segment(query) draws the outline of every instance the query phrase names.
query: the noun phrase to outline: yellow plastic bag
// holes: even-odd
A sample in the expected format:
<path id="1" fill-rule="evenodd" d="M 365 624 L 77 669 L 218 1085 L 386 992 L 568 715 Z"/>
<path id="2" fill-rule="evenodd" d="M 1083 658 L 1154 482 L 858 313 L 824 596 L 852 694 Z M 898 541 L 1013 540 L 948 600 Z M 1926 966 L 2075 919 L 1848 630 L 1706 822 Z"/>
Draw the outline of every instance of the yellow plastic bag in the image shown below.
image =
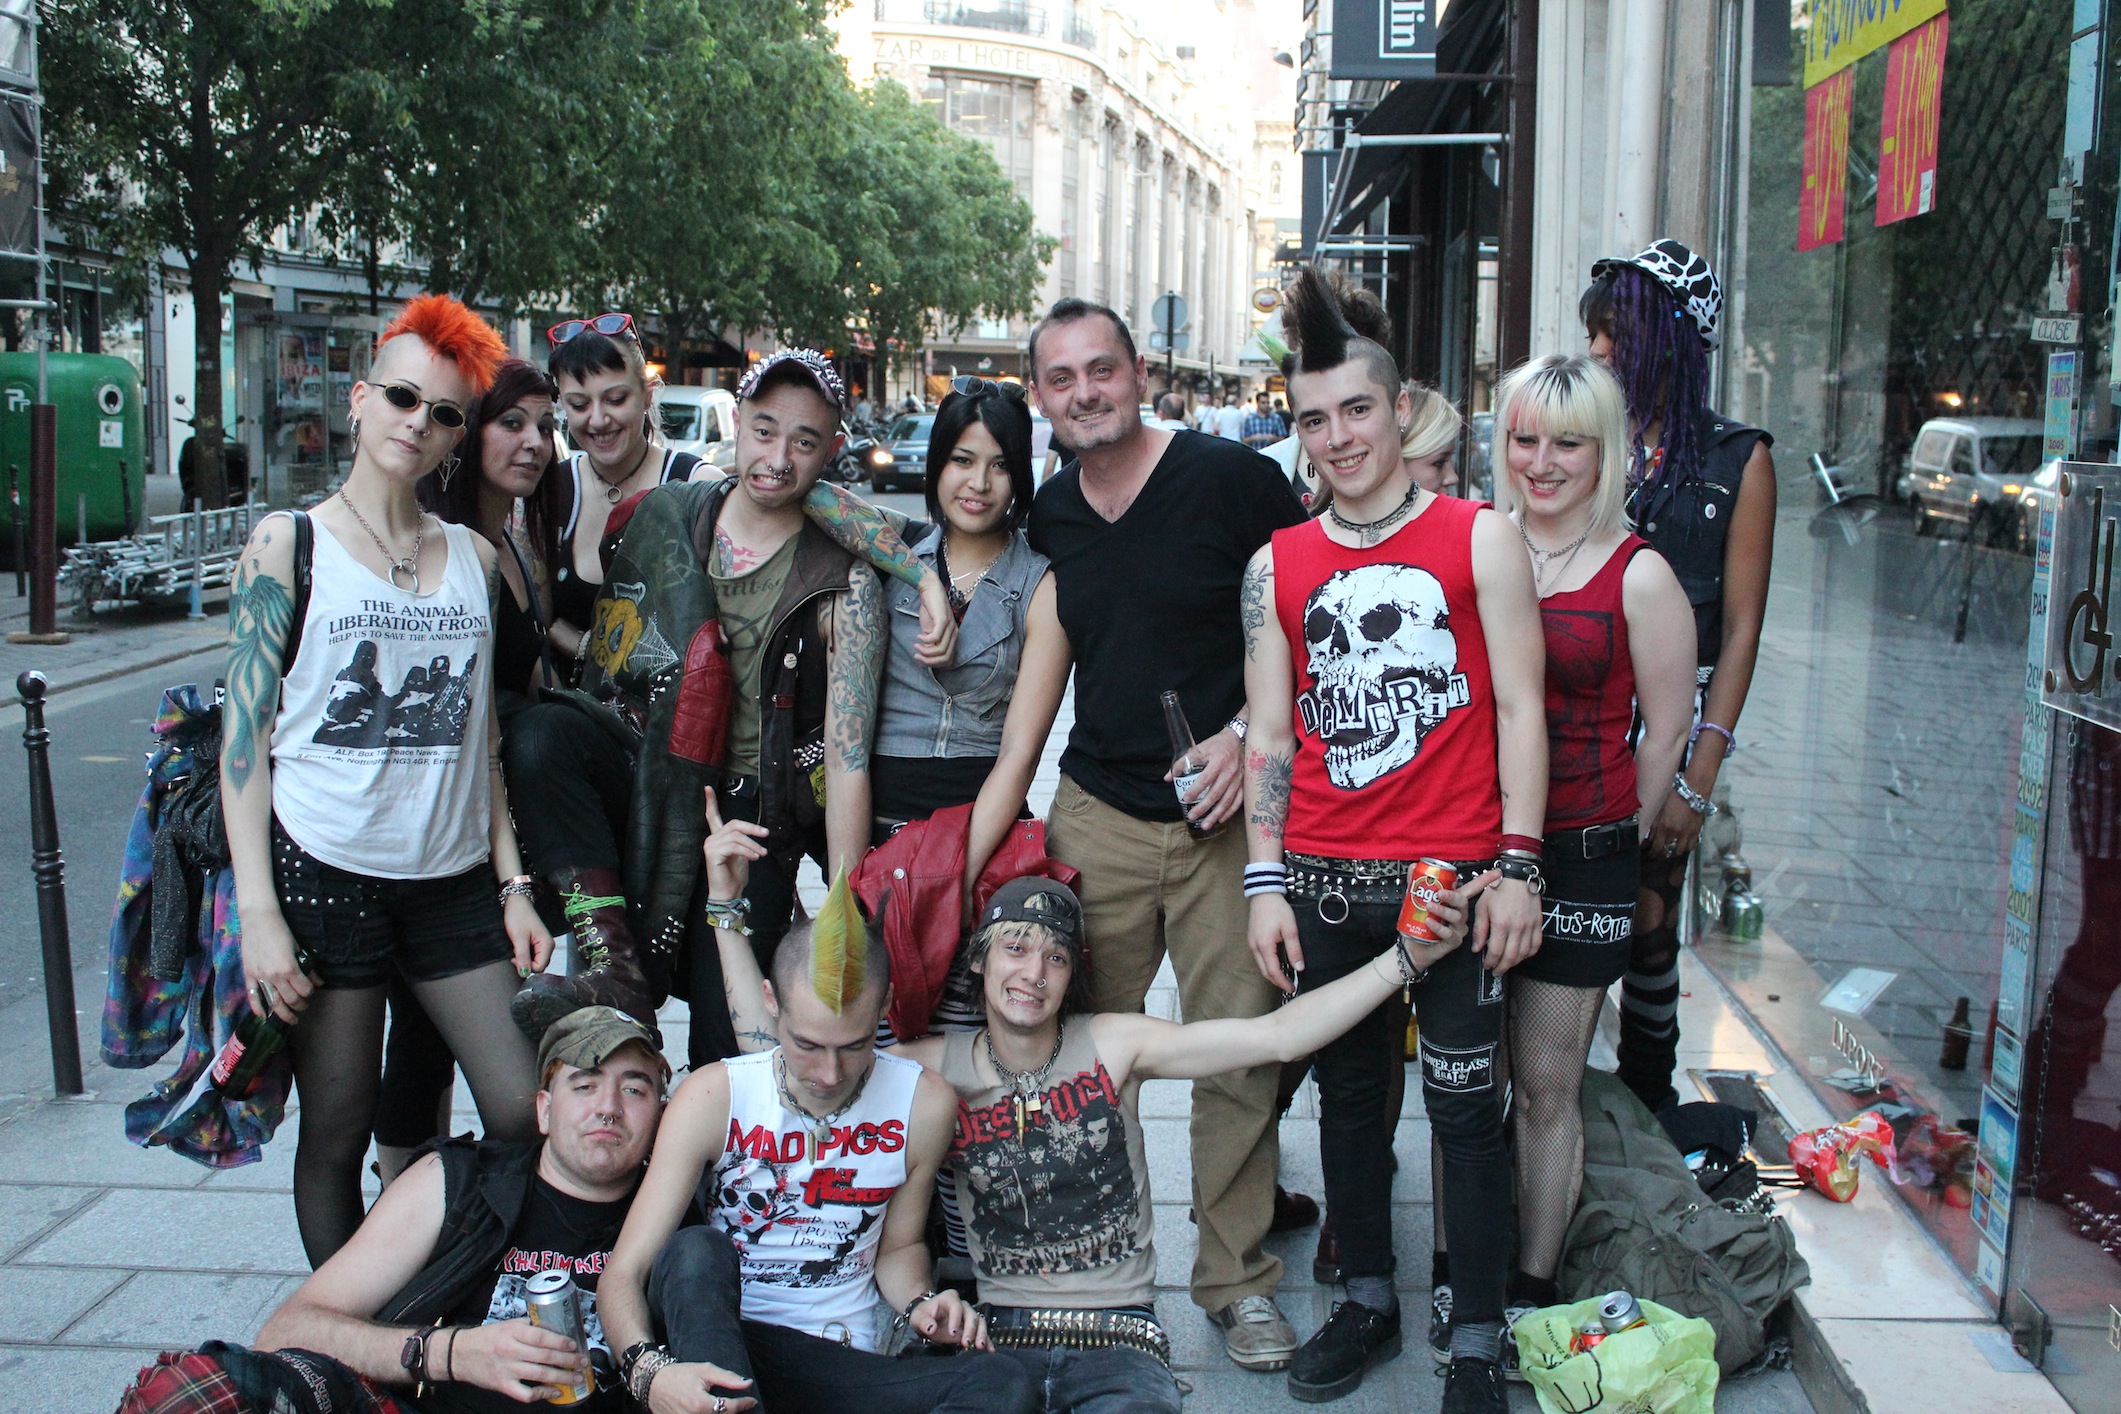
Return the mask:
<path id="1" fill-rule="evenodd" d="M 1571 1353 L 1571 1339 L 1599 1314 L 1601 1296 L 1537 1310 L 1522 1317 L 1513 1328 L 1522 1370 L 1547 1414 L 1712 1414 L 1719 1375 L 1713 1329 L 1707 1321 L 1685 1317 L 1647 1299 L 1640 1303 L 1648 1324 L 1610 1335 L 1589 1350 Z"/>

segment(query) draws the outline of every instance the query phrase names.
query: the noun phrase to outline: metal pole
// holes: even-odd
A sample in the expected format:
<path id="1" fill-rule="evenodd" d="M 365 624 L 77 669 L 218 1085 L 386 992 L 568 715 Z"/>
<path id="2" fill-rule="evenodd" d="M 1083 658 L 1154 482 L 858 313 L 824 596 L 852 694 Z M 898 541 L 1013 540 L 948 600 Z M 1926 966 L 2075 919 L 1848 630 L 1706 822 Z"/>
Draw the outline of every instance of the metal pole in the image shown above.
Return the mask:
<path id="1" fill-rule="evenodd" d="M 118 463 L 120 483 L 123 524 L 123 535 L 131 535 L 135 530 L 129 483 L 129 467 L 126 459 L 121 458 Z"/>
<path id="2" fill-rule="evenodd" d="M 84 1093 L 63 877 L 64 873 L 49 765 L 49 732 L 45 724 L 43 702 L 47 685 L 43 674 L 31 671 L 20 674 L 16 685 L 25 716 L 23 739 L 28 758 L 32 842 L 54 1085 L 59 1096 L 78 1096 Z"/>
<path id="3" fill-rule="evenodd" d="M 19 467 L 15 464 L 8 464 L 8 485 L 15 585 L 17 598 L 26 597 L 28 582 Z"/>
<path id="4" fill-rule="evenodd" d="M 86 492 L 77 494 L 77 546 L 85 546 L 88 542 Z"/>
<path id="5" fill-rule="evenodd" d="M 193 621 L 204 621 L 202 575 L 203 499 L 194 497 L 191 521 L 191 538 L 192 572 L 189 605 L 187 619 Z"/>
<path id="6" fill-rule="evenodd" d="M 30 558 L 30 633 L 47 636 L 55 632 L 56 587 L 55 466 L 55 407 L 41 400 L 30 408 L 29 554 Z"/>

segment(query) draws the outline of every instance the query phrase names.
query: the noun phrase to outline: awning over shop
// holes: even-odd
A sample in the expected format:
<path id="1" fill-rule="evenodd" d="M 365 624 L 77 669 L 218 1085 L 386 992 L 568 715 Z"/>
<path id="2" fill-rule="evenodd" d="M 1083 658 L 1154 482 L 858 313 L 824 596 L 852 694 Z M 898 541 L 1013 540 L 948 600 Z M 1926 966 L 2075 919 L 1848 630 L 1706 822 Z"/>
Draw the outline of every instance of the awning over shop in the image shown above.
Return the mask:
<path id="1" fill-rule="evenodd" d="M 1441 134 L 1468 131 L 1483 80 L 1451 77 L 1434 80 L 1400 82 L 1353 129 L 1362 136 Z M 1438 42 L 1437 71 L 1450 75 L 1499 73 L 1506 61 L 1508 0 L 1457 0 L 1447 9 Z M 1337 153 L 1329 235 L 1346 235 L 1375 205 L 1397 187 L 1400 174 L 1417 148 L 1349 146 Z"/>

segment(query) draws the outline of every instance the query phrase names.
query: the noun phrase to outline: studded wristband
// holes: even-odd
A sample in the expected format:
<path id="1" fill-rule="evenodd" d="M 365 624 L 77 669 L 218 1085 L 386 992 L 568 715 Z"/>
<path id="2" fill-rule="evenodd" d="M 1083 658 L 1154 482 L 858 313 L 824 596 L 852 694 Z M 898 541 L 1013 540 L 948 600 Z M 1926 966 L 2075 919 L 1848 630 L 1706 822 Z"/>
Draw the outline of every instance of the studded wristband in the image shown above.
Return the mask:
<path id="1" fill-rule="evenodd" d="M 1544 894 L 1546 885 L 1539 858 L 1520 851 L 1505 851 L 1497 859 L 1496 867 L 1505 880 L 1514 880 L 1525 883 L 1536 894 Z"/>
<path id="2" fill-rule="evenodd" d="M 1720 807 L 1713 801 L 1694 790 L 1682 775 L 1675 773 L 1673 783 L 1674 790 L 1691 811 L 1705 818 L 1712 817 L 1719 813 Z"/>

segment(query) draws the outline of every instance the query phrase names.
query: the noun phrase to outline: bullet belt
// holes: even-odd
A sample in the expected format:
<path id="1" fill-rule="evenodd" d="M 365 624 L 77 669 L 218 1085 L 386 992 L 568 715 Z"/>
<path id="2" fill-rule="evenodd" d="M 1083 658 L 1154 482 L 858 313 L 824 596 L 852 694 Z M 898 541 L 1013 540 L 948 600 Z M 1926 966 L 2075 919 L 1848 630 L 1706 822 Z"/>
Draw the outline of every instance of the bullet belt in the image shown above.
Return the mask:
<path id="1" fill-rule="evenodd" d="M 1549 858 L 1590 861 L 1639 851 L 1640 835 L 1637 818 L 1631 818 L 1602 825 L 1557 831 L 1544 836 L 1544 853 Z"/>
<path id="2" fill-rule="evenodd" d="M 1353 904 L 1398 904 L 1403 900 L 1410 863 L 1406 861 L 1327 858 L 1290 851 L 1284 857 L 1288 870 L 1288 897 L 1313 901 L 1323 922 L 1336 925 L 1345 922 Z M 1490 861 L 1455 862 L 1461 883 L 1493 866 Z"/>
<path id="3" fill-rule="evenodd" d="M 1121 1311 L 1085 1309 L 1008 1307 L 987 1309 L 990 1338 L 996 1347 L 1037 1348 L 1077 1347 L 1094 1349 L 1123 1346 L 1144 1351 L 1168 1366 L 1170 1362 L 1170 1343 L 1168 1335 L 1155 1320 Z"/>

